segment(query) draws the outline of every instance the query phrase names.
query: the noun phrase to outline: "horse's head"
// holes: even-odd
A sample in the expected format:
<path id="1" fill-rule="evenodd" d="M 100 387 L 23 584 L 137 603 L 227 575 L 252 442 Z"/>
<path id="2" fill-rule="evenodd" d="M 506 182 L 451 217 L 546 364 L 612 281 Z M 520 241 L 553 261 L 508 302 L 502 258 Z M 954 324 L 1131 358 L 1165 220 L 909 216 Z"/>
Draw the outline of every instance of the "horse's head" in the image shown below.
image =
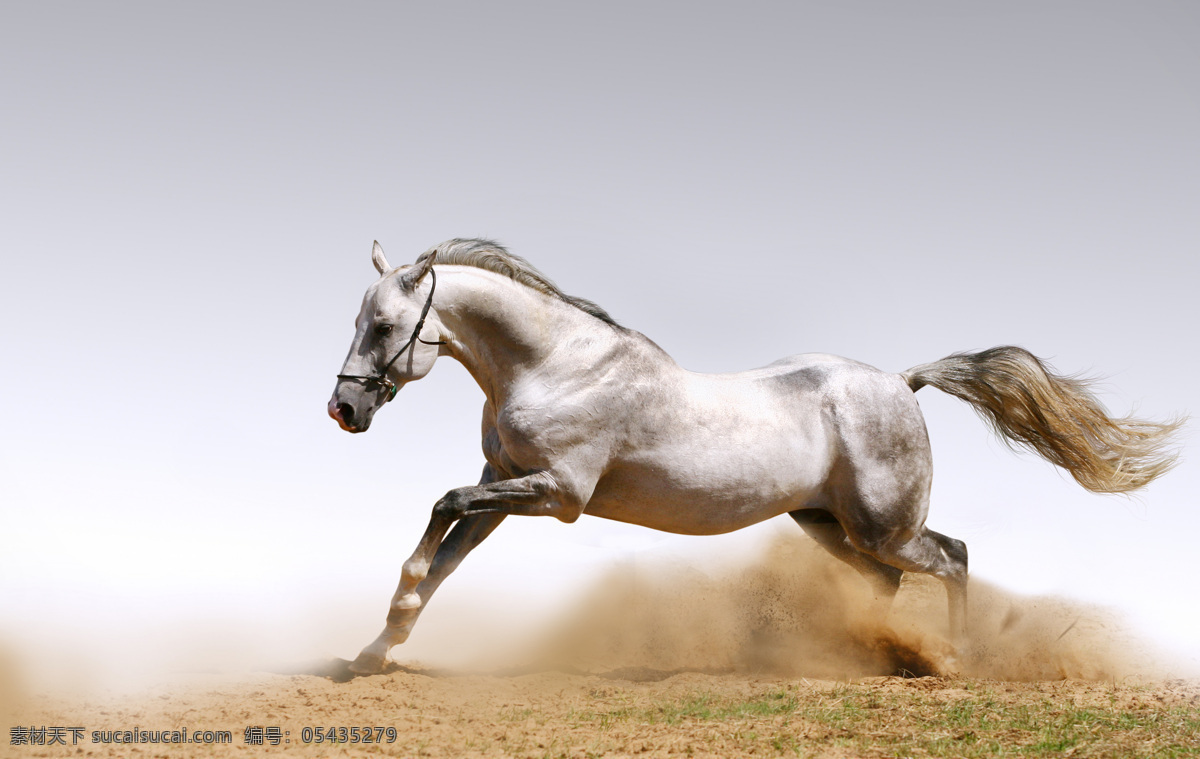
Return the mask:
<path id="1" fill-rule="evenodd" d="M 424 377 L 431 369 L 439 353 L 438 342 L 422 338 L 421 332 L 436 332 L 436 315 L 430 315 L 436 278 L 432 270 L 435 252 L 422 256 L 415 265 L 394 269 L 388 265 L 379 242 L 374 242 L 372 260 L 381 277 L 367 289 L 355 323 L 356 333 L 328 407 L 328 413 L 347 432 L 362 432 L 367 430 L 376 411 L 395 396 L 398 389 L 406 383 Z"/>

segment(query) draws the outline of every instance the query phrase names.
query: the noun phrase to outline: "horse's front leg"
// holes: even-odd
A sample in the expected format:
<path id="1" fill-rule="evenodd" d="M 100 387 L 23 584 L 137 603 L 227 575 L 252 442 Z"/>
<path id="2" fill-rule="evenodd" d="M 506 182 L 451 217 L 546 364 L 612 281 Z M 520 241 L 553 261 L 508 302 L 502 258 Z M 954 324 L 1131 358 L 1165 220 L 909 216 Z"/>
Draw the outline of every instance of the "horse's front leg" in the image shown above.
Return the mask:
<path id="1" fill-rule="evenodd" d="M 415 551 L 403 566 L 401 579 L 391 603 L 386 626 L 377 639 L 365 648 L 351 666 L 352 671 L 363 673 L 380 672 L 390 647 L 406 641 L 422 608 L 434 591 L 472 549 L 480 543 L 509 513 L 554 515 L 564 518 L 557 507 L 545 504 L 555 493 L 552 480 L 542 474 L 511 480 L 496 481 L 490 464 L 485 469 L 480 485 L 460 488 L 451 491 L 435 504 L 430 522 Z M 457 521 L 454 530 L 446 537 L 447 530 Z"/>
<path id="2" fill-rule="evenodd" d="M 415 551 L 403 565 L 401 581 L 393 598 L 389 620 L 393 614 L 403 615 L 407 611 L 420 608 L 424 602 L 417 588 L 427 577 L 448 529 L 455 522 L 461 519 L 514 514 L 531 515 L 552 514 L 561 516 L 562 508 L 553 500 L 557 491 L 551 478 L 545 472 L 519 478 L 495 481 L 489 464 L 480 485 L 457 488 L 449 492 L 434 505 L 430 522 Z"/>

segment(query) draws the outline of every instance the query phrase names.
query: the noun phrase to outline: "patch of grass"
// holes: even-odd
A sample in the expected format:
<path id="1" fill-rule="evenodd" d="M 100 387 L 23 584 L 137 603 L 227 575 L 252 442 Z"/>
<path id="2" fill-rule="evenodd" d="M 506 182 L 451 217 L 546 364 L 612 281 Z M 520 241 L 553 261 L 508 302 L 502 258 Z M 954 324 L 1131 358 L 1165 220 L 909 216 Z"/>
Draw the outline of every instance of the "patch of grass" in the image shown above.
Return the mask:
<path id="1" fill-rule="evenodd" d="M 761 697 L 743 701 L 733 701 L 722 699 L 706 694 L 701 694 L 676 704 L 666 703 L 654 709 L 644 710 L 642 716 L 652 722 L 660 720 L 668 724 L 677 724 L 682 721 L 691 719 L 723 721 L 750 718 L 760 718 L 795 712 L 799 705 L 795 696 L 782 692 L 774 692 Z"/>
<path id="2" fill-rule="evenodd" d="M 624 732 L 666 727 L 708 737 L 710 750 L 804 756 L 835 745 L 862 756 L 1026 757 L 1089 756 L 1135 756 L 1200 757 L 1200 708 L 1157 705 L 1135 699 L 1102 699 L 1083 707 L 1066 700 L 1058 702 L 1039 693 L 1003 697 L 978 682 L 972 689 L 958 689 L 949 696 L 941 689 L 873 689 L 867 686 L 850 685 L 805 695 L 782 688 L 739 699 L 701 691 L 644 705 L 574 712 L 573 723 L 609 731 L 619 727 Z"/>
<path id="3" fill-rule="evenodd" d="M 526 707 L 524 708 L 510 707 L 500 711 L 499 715 L 500 719 L 506 722 L 522 722 L 532 717 L 539 716 L 534 709 Z"/>

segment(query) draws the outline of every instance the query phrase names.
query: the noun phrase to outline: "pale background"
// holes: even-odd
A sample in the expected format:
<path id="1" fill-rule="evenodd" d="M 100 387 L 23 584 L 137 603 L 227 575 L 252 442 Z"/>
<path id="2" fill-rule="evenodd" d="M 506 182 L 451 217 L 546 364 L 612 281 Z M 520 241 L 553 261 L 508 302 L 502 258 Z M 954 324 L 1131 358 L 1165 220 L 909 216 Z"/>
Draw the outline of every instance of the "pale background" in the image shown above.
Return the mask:
<path id="1" fill-rule="evenodd" d="M 381 412 L 368 435 L 345 434 L 324 414 L 363 289 L 371 282 L 370 241 L 378 237 L 396 265 L 450 236 L 495 236 L 572 293 L 595 300 L 695 371 L 737 371 L 803 351 L 835 352 L 896 372 L 953 352 L 1013 342 L 1051 359 L 1061 371 L 1101 373 L 1109 408 L 1156 418 L 1200 409 L 1196 340 L 1200 226 L 1200 6 L 1187 2 L 1087 3 L 451 3 L 3 4 L 0 8 L 0 398 L 0 640 L 30 662 L 60 663 L 67 678 L 355 653 L 377 633 L 400 568 L 440 494 L 477 479 L 480 390 L 448 359 Z M 969 542 L 973 575 L 1020 593 L 1057 594 L 1116 608 L 1194 666 L 1200 658 L 1200 616 L 1193 579 L 1200 466 L 1189 427 L 1181 467 L 1133 500 L 1090 495 L 1041 459 L 1009 453 L 961 402 L 927 389 L 920 394 L 934 446 L 936 471 L 930 526 Z M 436 656 L 452 619 L 472 632 L 524 624 L 562 606 L 620 562 L 743 556 L 780 531 L 807 539 L 786 519 L 726 538 L 680 538 L 585 518 L 574 526 L 512 517 L 446 585 L 401 657 Z M 456 645 L 487 646 L 483 631 Z"/>

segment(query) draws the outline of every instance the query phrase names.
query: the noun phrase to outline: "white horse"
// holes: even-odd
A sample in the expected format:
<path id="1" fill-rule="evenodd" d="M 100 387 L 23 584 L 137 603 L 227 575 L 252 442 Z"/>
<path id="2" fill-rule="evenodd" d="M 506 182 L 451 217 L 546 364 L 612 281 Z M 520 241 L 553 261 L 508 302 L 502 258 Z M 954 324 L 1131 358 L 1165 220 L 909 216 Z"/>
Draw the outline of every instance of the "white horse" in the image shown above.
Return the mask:
<path id="1" fill-rule="evenodd" d="M 816 354 L 789 357 L 762 368 L 734 374 L 697 374 L 684 369 L 644 335 L 619 325 L 595 303 L 565 295 L 526 261 L 487 240 L 453 239 L 424 252 L 411 267 L 390 268 L 377 242 L 371 257 L 381 277 L 367 289 L 356 323 L 356 333 L 327 410 L 345 431 L 362 432 L 401 385 L 424 377 L 441 354 L 461 361 L 484 392 L 482 442 L 485 464 L 479 485 L 454 488 L 434 505 L 429 525 L 403 570 L 383 631 L 353 662 L 354 672 L 378 672 L 390 648 L 406 640 L 422 608 L 437 587 L 507 515 L 550 516 L 572 523 L 584 513 L 679 534 L 719 534 L 787 513 L 824 547 L 859 570 L 889 603 L 904 571 L 934 574 L 947 587 L 951 633 L 960 641 L 966 634 L 967 546 L 925 527 L 931 482 L 931 451 L 915 391 L 928 384 L 970 402 L 1004 438 L 1029 447 L 1070 472 L 1084 487 L 1097 492 L 1128 492 L 1151 481 L 1175 463 L 1169 439 L 1182 422 L 1158 423 L 1108 417 L 1082 381 L 1054 375 L 1038 358 L 1015 346 L 953 356 L 894 375 L 845 358 Z"/>

